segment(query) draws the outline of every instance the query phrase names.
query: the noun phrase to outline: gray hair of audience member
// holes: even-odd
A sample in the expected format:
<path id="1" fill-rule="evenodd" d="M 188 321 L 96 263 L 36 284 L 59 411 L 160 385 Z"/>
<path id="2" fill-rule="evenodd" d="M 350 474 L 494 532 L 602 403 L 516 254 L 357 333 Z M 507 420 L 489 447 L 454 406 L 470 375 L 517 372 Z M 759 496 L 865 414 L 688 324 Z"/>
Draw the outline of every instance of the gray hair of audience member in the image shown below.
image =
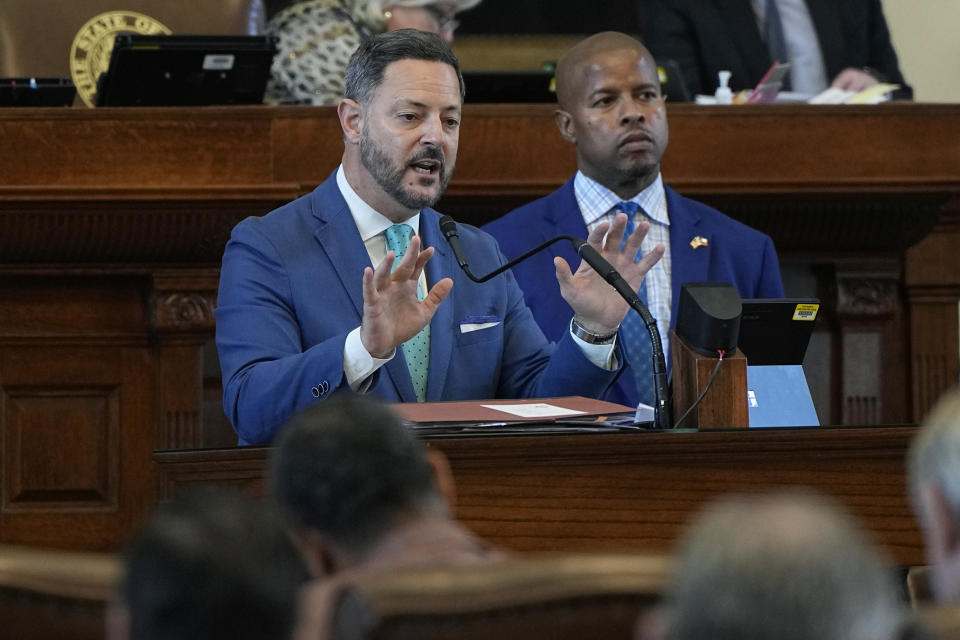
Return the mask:
<path id="1" fill-rule="evenodd" d="M 458 61 L 449 46 L 439 35 L 412 29 L 400 29 L 376 35 L 363 42 L 350 58 L 345 74 L 344 97 L 362 104 L 369 103 L 382 83 L 386 69 L 390 64 L 403 60 L 414 60 L 435 61 L 450 65 L 457 72 L 462 100 L 465 94 L 464 83 Z"/>
<path id="2" fill-rule="evenodd" d="M 911 444 L 907 459 L 909 488 L 914 510 L 920 522 L 926 526 L 930 515 L 926 511 L 921 493 L 924 485 L 933 484 L 937 486 L 946 502 L 954 521 L 960 524 L 960 393 L 953 391 L 942 397 L 924 422 L 924 426 Z"/>
<path id="3" fill-rule="evenodd" d="M 895 637 L 903 620 L 902 606 L 891 575 L 868 541 L 844 512 L 823 498 L 809 493 L 782 492 L 760 496 L 730 496 L 707 507 L 697 518 L 683 540 L 674 579 L 667 595 L 667 639 L 672 640 L 864 640 L 883 640 Z"/>
<path id="4" fill-rule="evenodd" d="M 434 474 L 425 449 L 396 414 L 376 398 L 340 392 L 324 402 L 311 406 L 291 419 L 281 430 L 271 461 L 270 487 L 272 495 L 294 528 L 316 531 L 333 544 L 355 556 L 361 556 L 402 517 L 425 513 L 448 513 L 447 504 L 436 487 Z"/>
<path id="5" fill-rule="evenodd" d="M 266 504 L 222 488 L 194 490 L 171 503 L 161 505 L 127 547 L 124 557 L 124 570 L 119 589 L 120 605 L 125 614 L 129 638 L 140 640 L 168 640 L 192 638 L 211 640 L 253 640 L 290 638 L 296 625 L 298 590 L 309 578 L 306 567 L 274 511 Z"/>

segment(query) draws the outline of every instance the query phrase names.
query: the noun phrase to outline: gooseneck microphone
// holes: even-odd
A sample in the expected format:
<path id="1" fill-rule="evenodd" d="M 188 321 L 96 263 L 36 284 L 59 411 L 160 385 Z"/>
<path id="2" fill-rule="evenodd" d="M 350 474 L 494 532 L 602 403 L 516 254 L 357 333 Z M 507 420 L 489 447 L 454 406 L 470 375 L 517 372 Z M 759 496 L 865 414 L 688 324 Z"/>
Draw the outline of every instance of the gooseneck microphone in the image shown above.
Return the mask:
<path id="1" fill-rule="evenodd" d="M 471 280 L 478 283 L 483 283 L 511 268 L 547 247 L 561 240 L 568 240 L 573 244 L 578 254 L 585 261 L 624 298 L 632 309 L 640 315 L 648 332 L 651 344 L 651 350 L 654 392 L 654 429 L 669 429 L 671 425 L 670 407 L 668 403 L 668 393 L 666 369 L 661 339 L 655 320 L 637 294 L 616 269 L 601 256 L 599 252 L 584 240 L 570 235 L 559 235 L 544 242 L 482 277 L 478 277 L 470 271 L 468 262 L 462 249 L 454 220 L 448 215 L 443 215 L 439 222 L 440 229 L 450 246 L 460 267 Z"/>

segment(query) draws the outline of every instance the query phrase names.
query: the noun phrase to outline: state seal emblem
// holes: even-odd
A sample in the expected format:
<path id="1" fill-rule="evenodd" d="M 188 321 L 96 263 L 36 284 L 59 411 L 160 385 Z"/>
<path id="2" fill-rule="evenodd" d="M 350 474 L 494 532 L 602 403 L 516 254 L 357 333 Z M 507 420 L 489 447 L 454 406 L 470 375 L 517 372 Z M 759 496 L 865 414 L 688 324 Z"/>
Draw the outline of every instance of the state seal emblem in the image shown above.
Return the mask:
<path id="1" fill-rule="evenodd" d="M 131 33 L 148 35 L 157 34 L 171 35 L 172 31 L 156 19 L 143 14 L 131 11 L 109 11 L 95 16 L 82 26 L 76 35 L 70 49 L 70 63 L 71 75 L 78 94 L 86 105 L 92 107 L 98 79 L 101 73 L 107 71 L 116 34 Z"/>

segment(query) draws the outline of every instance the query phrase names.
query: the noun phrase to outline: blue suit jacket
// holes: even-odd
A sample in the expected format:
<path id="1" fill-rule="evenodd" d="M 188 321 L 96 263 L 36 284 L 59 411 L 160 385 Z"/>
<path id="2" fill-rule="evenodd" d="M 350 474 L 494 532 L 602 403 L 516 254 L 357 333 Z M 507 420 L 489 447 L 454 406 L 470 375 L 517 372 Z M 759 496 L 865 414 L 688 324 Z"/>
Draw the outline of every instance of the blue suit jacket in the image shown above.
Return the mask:
<path id="1" fill-rule="evenodd" d="M 723 281 L 733 283 L 742 298 L 783 297 L 783 292 L 776 252 L 770 237 L 736 221 L 705 205 L 683 197 L 665 185 L 669 218 L 672 267 L 672 324 L 676 321 L 680 287 L 684 282 Z M 496 238 L 504 254 L 510 259 L 554 236 L 564 233 L 585 239 L 588 233 L 576 200 L 572 179 L 548 196 L 525 205 L 486 225 L 484 229 Z M 553 257 L 562 256 L 575 270 L 581 261 L 569 242 L 558 242 L 511 269 L 536 320 L 549 339 L 557 339 L 568 327 L 573 311 L 562 298 L 556 281 Z M 632 375 L 624 373 L 610 390 L 607 399 L 632 406 L 638 403 Z M 697 235 L 708 238 L 709 245 L 694 250 L 689 243 Z"/>
<path id="2" fill-rule="evenodd" d="M 224 408 L 242 443 L 267 443 L 291 414 L 347 385 L 343 369 L 343 348 L 348 333 L 360 325 L 362 312 L 362 273 L 371 261 L 333 175 L 313 192 L 262 217 L 245 219 L 234 228 L 223 257 L 218 303 L 216 337 L 224 383 Z M 439 213 L 425 208 L 420 217 L 422 243 L 437 250 L 425 269 L 430 285 L 445 277 L 453 278 L 454 288 L 432 318 L 428 401 L 578 395 L 598 397 L 604 394 L 619 372 L 602 370 L 589 362 L 568 334 L 552 345 L 545 338 L 524 302 L 522 293 L 509 272 L 481 285 L 464 276 L 438 228 Z M 369 392 L 389 401 L 417 401 L 401 348 L 395 358 L 375 373 Z M 490 235 L 463 224 L 459 228 L 462 243 L 476 272 L 486 273 L 505 261 Z M 496 326 L 463 333 L 461 324 L 497 322 Z"/>

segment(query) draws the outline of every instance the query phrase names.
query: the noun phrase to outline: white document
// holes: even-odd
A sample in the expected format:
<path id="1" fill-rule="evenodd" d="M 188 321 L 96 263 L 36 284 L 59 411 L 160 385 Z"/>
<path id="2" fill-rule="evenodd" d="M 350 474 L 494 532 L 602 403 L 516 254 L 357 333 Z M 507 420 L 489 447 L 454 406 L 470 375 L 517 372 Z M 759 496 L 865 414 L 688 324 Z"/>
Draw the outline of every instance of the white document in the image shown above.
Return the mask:
<path id="1" fill-rule="evenodd" d="M 585 414 L 587 412 L 576 410 L 568 409 L 544 403 L 528 403 L 530 404 L 483 405 L 483 407 L 511 414 L 519 417 L 528 418 L 546 418 L 579 415 Z"/>

